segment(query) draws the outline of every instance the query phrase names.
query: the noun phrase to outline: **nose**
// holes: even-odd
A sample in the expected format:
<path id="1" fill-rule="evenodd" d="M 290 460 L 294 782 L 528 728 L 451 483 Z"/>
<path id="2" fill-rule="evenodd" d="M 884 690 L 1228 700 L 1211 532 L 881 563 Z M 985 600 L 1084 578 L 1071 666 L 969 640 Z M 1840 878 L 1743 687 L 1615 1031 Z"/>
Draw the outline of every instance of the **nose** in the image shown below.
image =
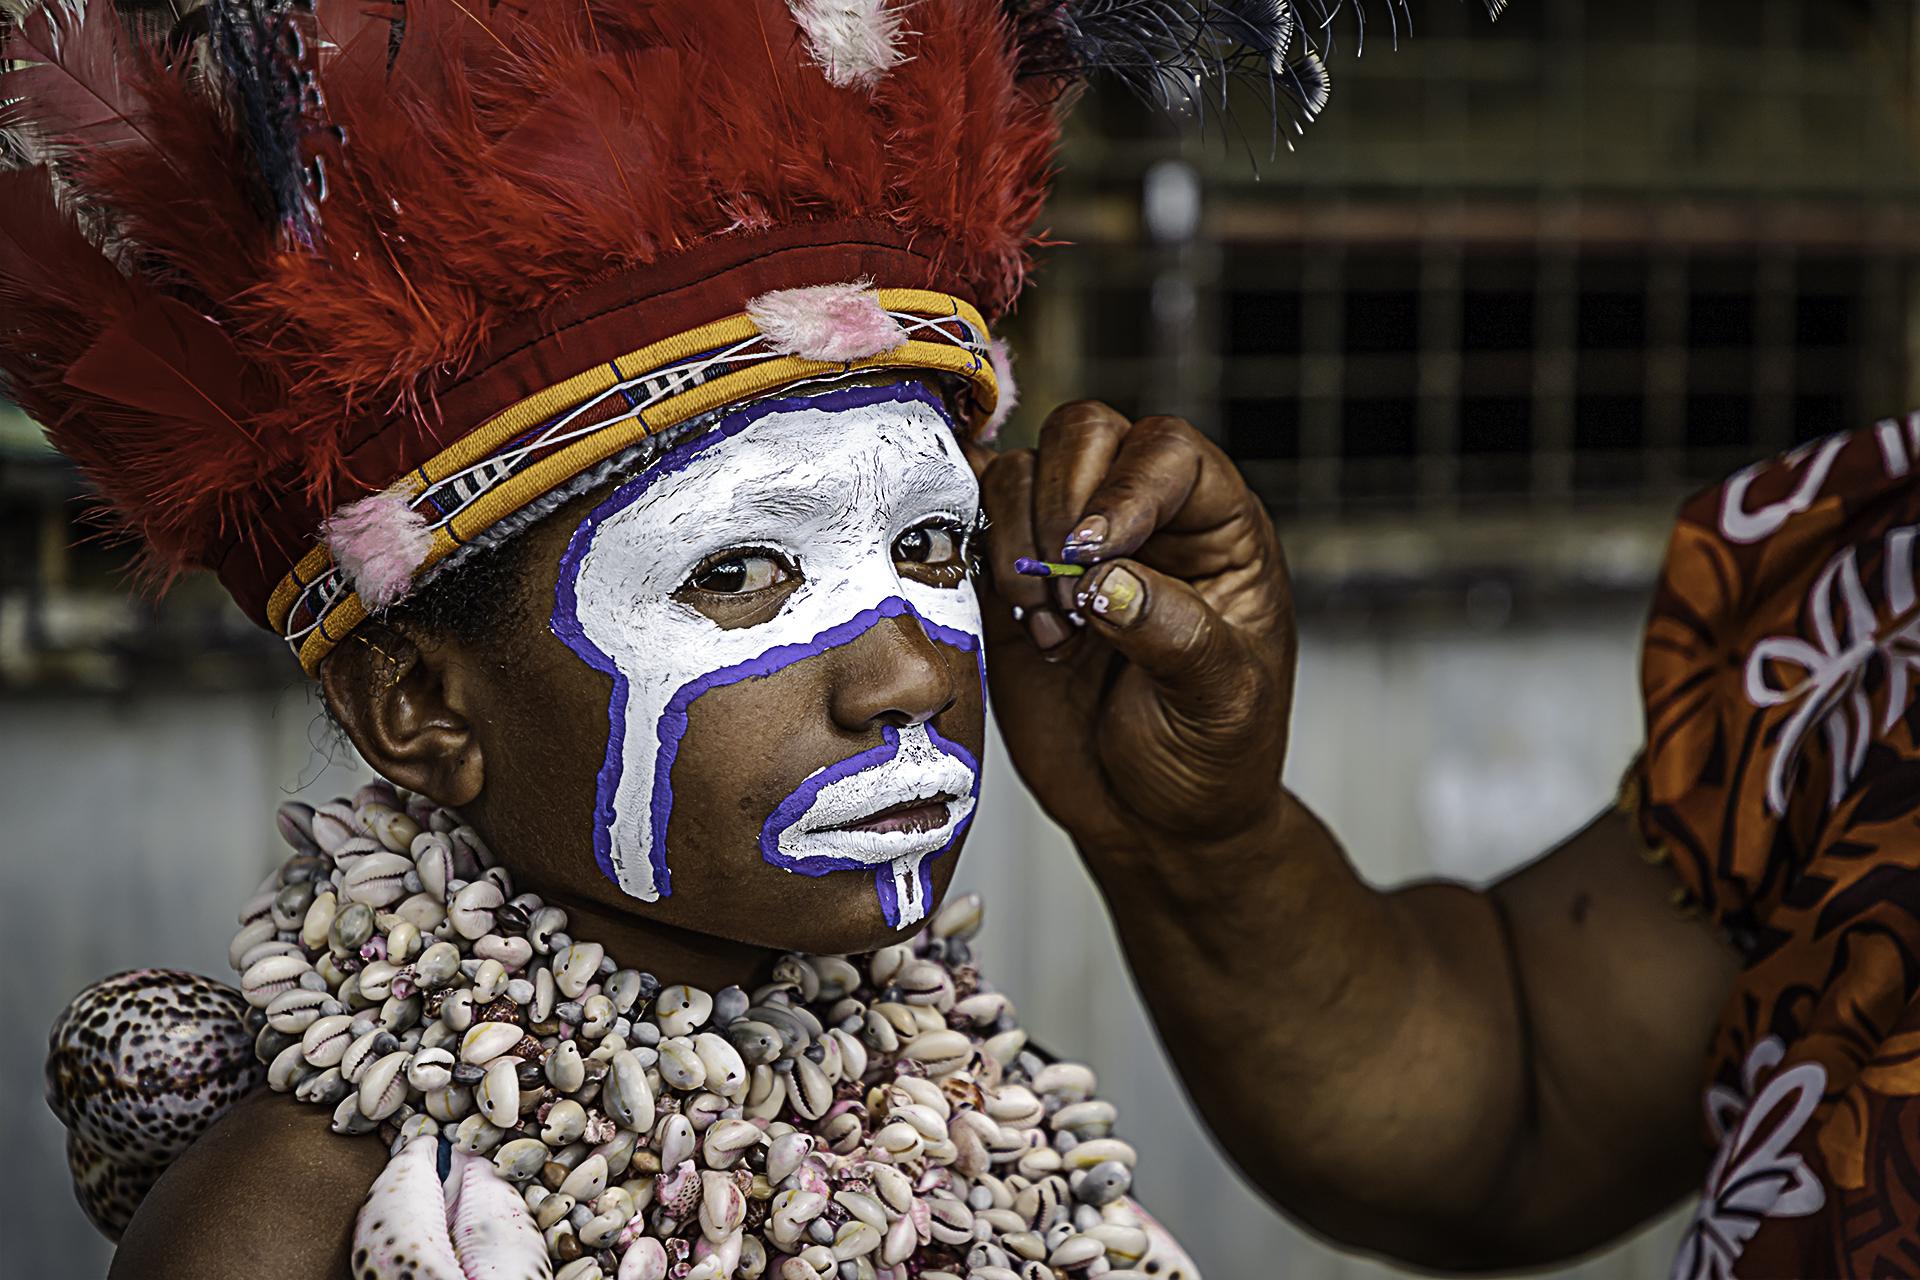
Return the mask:
<path id="1" fill-rule="evenodd" d="M 837 724 L 852 732 L 866 732 L 877 724 L 900 728 L 932 720 L 953 704 L 957 690 L 944 648 L 931 639 L 916 617 L 907 614 L 883 619 L 843 647 L 831 697 L 831 712 Z"/>

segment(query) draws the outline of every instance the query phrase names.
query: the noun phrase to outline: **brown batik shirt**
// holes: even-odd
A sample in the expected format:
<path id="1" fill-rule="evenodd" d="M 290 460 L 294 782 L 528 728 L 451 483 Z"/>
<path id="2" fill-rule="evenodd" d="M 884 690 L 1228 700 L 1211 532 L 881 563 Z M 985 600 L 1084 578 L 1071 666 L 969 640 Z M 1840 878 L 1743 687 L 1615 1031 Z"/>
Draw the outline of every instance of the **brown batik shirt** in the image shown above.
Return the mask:
<path id="1" fill-rule="evenodd" d="M 1654 604 L 1642 661 L 1648 745 L 1627 779 L 1626 798 L 1650 847 L 1672 862 L 1688 902 L 1723 927 L 1745 960 L 1712 1041 L 1703 1096 L 1705 1132 L 1717 1151 L 1674 1270 L 1675 1277 L 1920 1277 L 1920 700 L 1920 559 L 1920 414 L 1816 442 L 1738 473 L 1683 508 Z"/>

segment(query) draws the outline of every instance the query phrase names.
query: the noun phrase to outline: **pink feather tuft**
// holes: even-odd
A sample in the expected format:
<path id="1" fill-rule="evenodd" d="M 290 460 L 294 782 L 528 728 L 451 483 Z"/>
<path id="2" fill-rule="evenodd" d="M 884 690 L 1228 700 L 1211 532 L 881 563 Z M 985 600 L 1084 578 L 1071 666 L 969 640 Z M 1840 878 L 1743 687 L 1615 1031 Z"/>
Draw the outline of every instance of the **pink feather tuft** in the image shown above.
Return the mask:
<path id="1" fill-rule="evenodd" d="M 871 357 L 902 345 L 908 338 L 900 324 L 882 308 L 869 280 L 775 291 L 751 300 L 747 312 L 776 351 L 810 360 L 840 362 Z"/>
<path id="2" fill-rule="evenodd" d="M 994 409 L 980 430 L 978 440 L 984 443 L 993 441 L 1019 403 L 1019 388 L 1013 369 L 1012 353 L 1004 339 L 994 338 L 989 343 L 988 354 L 998 387 L 998 398 Z"/>
<path id="3" fill-rule="evenodd" d="M 409 505 L 410 493 L 403 487 L 397 487 L 341 507 L 324 525 L 324 535 L 332 555 L 369 611 L 379 612 L 406 596 L 416 569 L 425 560 L 433 541 L 425 516 Z"/>

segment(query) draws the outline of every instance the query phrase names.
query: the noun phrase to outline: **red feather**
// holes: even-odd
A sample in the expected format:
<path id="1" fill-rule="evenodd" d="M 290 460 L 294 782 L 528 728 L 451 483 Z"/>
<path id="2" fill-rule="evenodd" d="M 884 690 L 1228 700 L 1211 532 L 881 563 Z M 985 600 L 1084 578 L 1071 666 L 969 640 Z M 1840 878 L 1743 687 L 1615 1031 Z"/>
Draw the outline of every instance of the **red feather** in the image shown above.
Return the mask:
<path id="1" fill-rule="evenodd" d="M 43 4 L 21 17 L 5 44 L 5 57 L 19 65 L 0 76 L 1 127 L 19 127 L 45 143 L 61 146 L 95 146 L 135 142 L 152 144 L 139 119 L 141 102 L 123 79 L 127 55 L 112 4 L 93 2 L 74 10 L 59 4 Z"/>
<path id="2" fill-rule="evenodd" d="M 93 245 L 57 201 L 50 171 L 42 166 L 0 173 L 0 298 L 19 306 L 53 307 L 91 314 L 130 295 L 130 285 L 100 250 Z"/>
<path id="3" fill-rule="evenodd" d="M 226 331 L 185 304 L 163 296 L 150 296 L 116 320 L 66 371 L 64 381 L 76 391 L 160 418 L 202 423 L 211 432 L 232 432 L 255 439 L 242 393 L 250 381 L 249 370 Z"/>
<path id="4" fill-rule="evenodd" d="M 314 6 L 315 27 L 324 42 L 339 57 L 357 48 L 363 39 L 377 42 L 383 66 L 394 25 L 402 17 L 401 6 L 379 0 L 317 0 Z"/>
<path id="5" fill-rule="evenodd" d="M 904 59 L 871 91 L 833 86 L 812 62 L 786 0 L 434 0 L 398 6 L 382 0 L 315 0 L 320 108 L 346 139 L 319 210 L 320 252 L 283 251 L 234 113 L 213 79 L 116 30 L 107 0 L 90 0 L 78 22 L 38 8 L 0 53 L 29 64 L 0 78 L 8 121 L 61 147 L 62 194 L 108 237 L 112 262 L 61 212 L 47 175 L 0 175 L 0 376 L 149 546 L 164 572 L 213 562 L 289 493 L 363 492 L 395 478 L 348 474 L 346 443 L 372 412 L 393 411 L 392 431 L 415 431 L 436 387 L 465 368 L 488 337 L 532 312 L 550 314 L 581 288 L 748 228 L 857 219 L 887 220 L 942 255 L 943 282 L 995 315 L 1010 306 L 1024 278 L 1057 137 L 1053 85 L 1022 85 L 1001 0 L 911 1 Z M 281 554 L 246 541 L 243 554 Z"/>

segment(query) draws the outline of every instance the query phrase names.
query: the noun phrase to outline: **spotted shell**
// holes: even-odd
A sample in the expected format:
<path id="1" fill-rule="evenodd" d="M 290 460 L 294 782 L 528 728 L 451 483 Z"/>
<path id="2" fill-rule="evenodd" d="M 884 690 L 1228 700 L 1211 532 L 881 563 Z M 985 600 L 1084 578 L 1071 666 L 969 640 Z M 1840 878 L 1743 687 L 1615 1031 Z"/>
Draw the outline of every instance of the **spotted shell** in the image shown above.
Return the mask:
<path id="1" fill-rule="evenodd" d="M 167 1166 L 237 1101 L 264 1081 L 244 1020 L 248 1005 L 239 991 L 199 975 L 176 970 L 144 969 L 117 974 L 87 987 L 61 1013 L 51 1031 L 45 1071 L 48 1104 L 69 1130 L 68 1155 L 77 1195 L 88 1216 L 103 1233 L 117 1241 L 144 1195 Z"/>
<path id="2" fill-rule="evenodd" d="M 446 1147 L 432 1134 L 412 1137 L 375 1181 L 355 1222 L 351 1261 L 353 1280 L 547 1280 L 552 1274 L 543 1240 L 519 1193 L 495 1171 L 491 1160 Z"/>

